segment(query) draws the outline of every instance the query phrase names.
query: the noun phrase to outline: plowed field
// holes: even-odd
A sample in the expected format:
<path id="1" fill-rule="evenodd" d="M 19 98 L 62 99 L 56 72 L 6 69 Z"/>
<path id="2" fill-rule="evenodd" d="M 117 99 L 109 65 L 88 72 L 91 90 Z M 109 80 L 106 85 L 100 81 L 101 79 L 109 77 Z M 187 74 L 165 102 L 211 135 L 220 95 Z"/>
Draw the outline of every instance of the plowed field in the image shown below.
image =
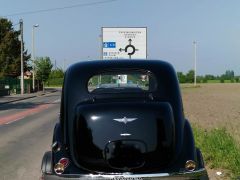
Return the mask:
<path id="1" fill-rule="evenodd" d="M 187 87 L 183 87 L 182 90 L 183 99 L 185 115 L 188 120 L 192 123 L 199 125 L 203 128 L 207 129 L 218 128 L 224 127 L 236 140 L 240 145 L 240 83 L 235 83 L 229 84 L 231 83 L 219 84 L 201 84 L 200 87 L 195 88 Z"/>
<path id="2" fill-rule="evenodd" d="M 201 84 L 200 87 L 195 88 L 190 85 L 183 85 L 182 90 L 184 109 L 186 118 L 191 122 L 202 128 L 209 130 L 215 128 L 226 128 L 227 132 L 229 132 L 234 138 L 239 145 L 240 143 L 240 83 L 222 83 L 217 84 Z M 209 175 L 212 179 L 218 179 L 215 173 L 218 170 L 212 170 L 208 169 Z"/>

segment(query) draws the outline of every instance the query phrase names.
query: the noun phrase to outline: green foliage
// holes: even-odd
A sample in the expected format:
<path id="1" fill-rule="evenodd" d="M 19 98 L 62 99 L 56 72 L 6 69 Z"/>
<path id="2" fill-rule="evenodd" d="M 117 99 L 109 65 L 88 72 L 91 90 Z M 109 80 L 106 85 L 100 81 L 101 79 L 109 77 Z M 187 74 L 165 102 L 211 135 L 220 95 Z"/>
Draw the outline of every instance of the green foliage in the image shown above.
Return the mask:
<path id="1" fill-rule="evenodd" d="M 235 82 L 238 83 L 239 81 L 239 77 L 235 77 Z"/>
<path id="2" fill-rule="evenodd" d="M 21 71 L 21 55 L 20 57 L 21 49 L 21 44 L 19 40 L 20 31 L 15 31 L 13 28 L 12 22 L 4 18 L 0 18 L 0 69 L 0 77 L 7 76 L 16 77 L 20 75 Z M 27 64 L 27 62 L 31 56 L 27 54 L 27 51 L 24 51 L 23 55 L 24 59 L 24 69 L 25 71 L 30 69 Z"/>
<path id="3" fill-rule="evenodd" d="M 186 83 L 186 76 L 181 72 L 177 72 L 178 79 L 180 83 Z"/>
<path id="4" fill-rule="evenodd" d="M 189 83 L 193 83 L 194 81 L 194 70 L 189 70 L 187 74 L 186 75 L 186 81 Z"/>
<path id="5" fill-rule="evenodd" d="M 240 81 L 239 76 L 235 76 L 233 70 L 227 70 L 225 73 L 220 76 L 216 76 L 209 74 L 204 75 L 206 76 L 197 76 L 197 83 L 231 83 L 238 82 Z M 177 75 L 180 83 L 193 83 L 194 81 L 194 70 L 190 70 L 186 75 L 181 72 L 177 72 Z"/>
<path id="6" fill-rule="evenodd" d="M 185 75 L 181 72 L 177 72 L 178 79 L 180 83 L 193 83 L 194 81 L 194 70 L 192 70 L 188 71 L 189 72 Z M 197 78 L 197 82 L 200 82 L 201 81 L 201 77 L 198 76 Z"/>
<path id="7" fill-rule="evenodd" d="M 62 69 L 58 68 L 56 69 L 51 71 L 50 75 L 49 76 L 50 79 L 59 78 L 63 78 L 64 76 L 64 71 Z"/>
<path id="8" fill-rule="evenodd" d="M 63 78 L 49 78 L 46 83 L 47 86 L 52 87 L 62 87 L 63 83 Z"/>
<path id="9" fill-rule="evenodd" d="M 215 76 L 210 74 L 206 74 L 204 78 L 208 80 L 215 80 L 217 78 Z"/>
<path id="10" fill-rule="evenodd" d="M 221 77 L 220 80 L 221 83 L 224 83 L 225 81 L 223 77 Z"/>
<path id="11" fill-rule="evenodd" d="M 51 70 L 53 66 L 49 57 L 38 57 L 35 61 L 35 67 L 36 75 L 36 79 L 41 81 L 46 82 L 49 77 L 49 76 L 51 72 Z"/>
<path id="12" fill-rule="evenodd" d="M 201 82 L 206 83 L 208 82 L 208 79 L 207 78 L 203 78 L 203 81 Z"/>
<path id="13" fill-rule="evenodd" d="M 203 156 L 208 165 L 213 168 L 220 168 L 227 169 L 231 171 L 235 177 L 240 175 L 240 148 L 230 134 L 224 129 L 214 129 L 208 132 L 196 126 L 193 127 L 195 138 L 196 146 L 200 148 L 203 154 Z"/>

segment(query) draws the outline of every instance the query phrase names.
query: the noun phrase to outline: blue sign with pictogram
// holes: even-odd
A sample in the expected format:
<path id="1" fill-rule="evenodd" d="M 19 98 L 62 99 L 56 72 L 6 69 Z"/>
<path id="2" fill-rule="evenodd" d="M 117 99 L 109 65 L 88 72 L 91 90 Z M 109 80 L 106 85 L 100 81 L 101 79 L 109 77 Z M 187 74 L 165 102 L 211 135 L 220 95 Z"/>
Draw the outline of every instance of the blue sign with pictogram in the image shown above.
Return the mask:
<path id="1" fill-rule="evenodd" d="M 103 48 L 116 48 L 116 42 L 103 42 Z"/>

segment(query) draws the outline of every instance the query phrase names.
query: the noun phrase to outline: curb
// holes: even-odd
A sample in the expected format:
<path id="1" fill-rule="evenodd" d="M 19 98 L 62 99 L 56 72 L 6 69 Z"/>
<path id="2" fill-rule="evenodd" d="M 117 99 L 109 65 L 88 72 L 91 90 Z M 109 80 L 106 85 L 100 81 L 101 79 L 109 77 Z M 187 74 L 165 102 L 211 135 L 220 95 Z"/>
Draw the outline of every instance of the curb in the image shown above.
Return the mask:
<path id="1" fill-rule="evenodd" d="M 44 95 L 52 93 L 57 92 L 57 90 L 54 90 L 47 92 L 34 95 L 27 97 L 25 97 L 17 99 L 4 102 L 0 102 L 0 105 L 6 104 L 14 102 L 21 101 L 27 99 L 36 98 L 34 97 L 44 96 Z"/>

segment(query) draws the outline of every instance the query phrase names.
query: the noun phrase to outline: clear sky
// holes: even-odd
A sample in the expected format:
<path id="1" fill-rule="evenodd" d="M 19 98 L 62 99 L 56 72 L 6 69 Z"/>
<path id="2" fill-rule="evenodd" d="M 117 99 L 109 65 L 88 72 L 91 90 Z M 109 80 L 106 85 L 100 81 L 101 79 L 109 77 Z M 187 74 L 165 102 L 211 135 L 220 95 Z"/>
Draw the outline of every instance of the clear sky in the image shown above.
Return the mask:
<path id="1" fill-rule="evenodd" d="M 44 12 L 32 14 L 24 14 L 12 16 L 7 16 L 14 24 L 18 23 L 21 17 L 24 22 L 24 36 L 25 46 L 31 54 L 32 40 L 32 26 L 39 23 L 39 27 L 35 29 L 35 40 L 36 56 L 49 56 L 52 60 L 57 62 L 57 66 L 62 67 L 65 59 L 67 65 L 86 59 L 99 59 L 100 55 L 100 39 L 101 27 L 148 27 L 148 32 L 147 37 L 148 55 L 149 59 L 161 59 L 170 62 L 175 68 L 178 71 L 186 72 L 194 67 L 193 41 L 197 40 L 197 73 L 201 75 L 206 74 L 212 74 L 217 75 L 225 73 L 226 70 L 234 70 L 236 75 L 240 75 L 240 0 L 232 0 L 228 1 L 224 0 L 117 0 L 109 2 L 105 0 L 43 0 L 39 1 L 35 0 L 0 0 L 0 16 L 4 16 L 24 12 L 34 11 L 71 6 L 77 6 L 74 8 L 69 8 L 53 11 Z M 106 3 L 97 4 L 86 6 L 85 4 L 105 1 Z M 14 27 L 18 29 L 18 25 Z"/>

